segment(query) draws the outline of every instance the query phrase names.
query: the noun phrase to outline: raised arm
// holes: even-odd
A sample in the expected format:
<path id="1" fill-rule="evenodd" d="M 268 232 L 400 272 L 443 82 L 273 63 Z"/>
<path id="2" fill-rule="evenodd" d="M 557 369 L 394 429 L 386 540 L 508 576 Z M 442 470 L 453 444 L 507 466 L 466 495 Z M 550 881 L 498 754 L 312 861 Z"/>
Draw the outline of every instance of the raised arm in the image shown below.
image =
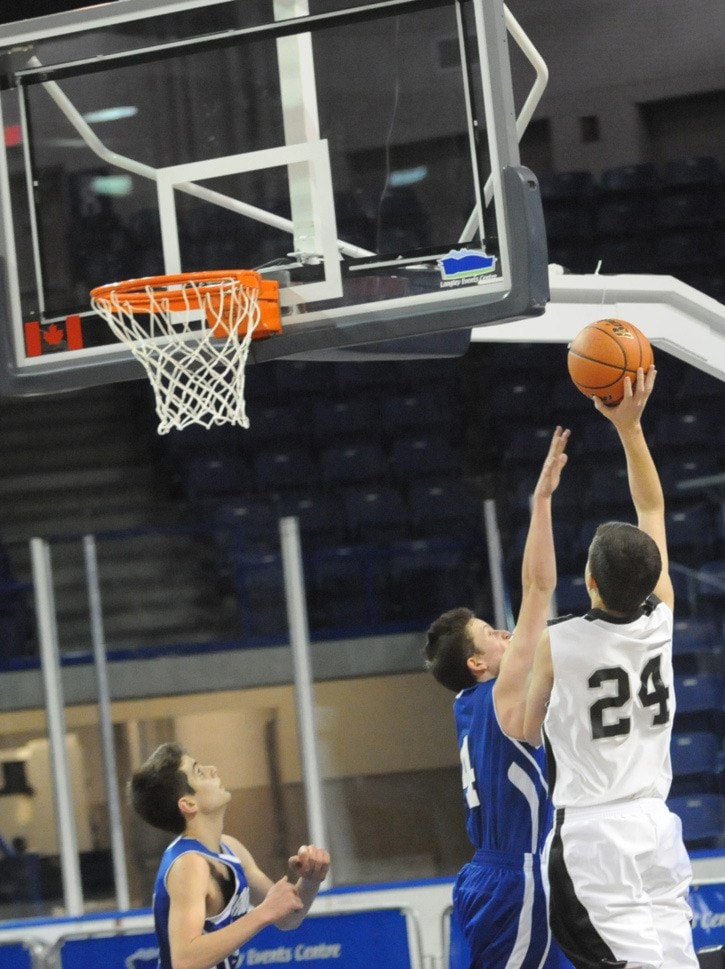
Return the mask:
<path id="1" fill-rule="evenodd" d="M 505 733 L 518 739 L 525 739 L 524 722 L 529 681 L 536 646 L 548 618 L 551 600 L 556 584 L 556 565 L 552 526 L 551 497 L 559 483 L 562 470 L 568 459 L 565 451 L 570 431 L 557 427 L 533 494 L 530 523 L 522 561 L 522 596 L 520 609 L 514 632 L 502 658 L 499 673 L 494 686 L 494 701 L 499 722 Z"/>
<path id="2" fill-rule="evenodd" d="M 652 537 L 659 549 L 662 562 L 662 572 L 653 592 L 672 609 L 674 602 L 674 591 L 670 578 L 665 523 L 665 503 L 659 475 L 641 426 L 641 415 L 654 387 L 656 376 L 656 371 L 653 365 L 645 374 L 641 367 L 633 384 L 629 378 L 625 378 L 623 399 L 618 405 L 607 407 L 595 396 L 594 403 L 597 410 L 615 426 L 623 446 L 626 460 L 630 492 L 637 515 L 638 527 Z"/>

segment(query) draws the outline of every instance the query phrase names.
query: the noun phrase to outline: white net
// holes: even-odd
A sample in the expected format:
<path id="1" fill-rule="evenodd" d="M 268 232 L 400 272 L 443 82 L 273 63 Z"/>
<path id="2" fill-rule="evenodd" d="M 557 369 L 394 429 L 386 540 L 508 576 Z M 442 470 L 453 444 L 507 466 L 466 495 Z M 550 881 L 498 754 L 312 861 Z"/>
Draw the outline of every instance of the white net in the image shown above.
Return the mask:
<path id="1" fill-rule="evenodd" d="M 232 275 L 210 281 L 185 279 L 179 283 L 175 277 L 166 277 L 166 285 L 157 278 L 145 285 L 143 280 L 112 287 L 103 287 L 103 294 L 93 291 L 91 305 L 106 321 L 118 339 L 125 343 L 144 367 L 154 390 L 159 435 L 195 424 L 208 427 L 234 423 L 246 429 L 249 425 L 244 398 L 245 368 L 254 331 L 260 319 L 259 288 Z M 245 273 L 245 281 L 253 274 Z"/>

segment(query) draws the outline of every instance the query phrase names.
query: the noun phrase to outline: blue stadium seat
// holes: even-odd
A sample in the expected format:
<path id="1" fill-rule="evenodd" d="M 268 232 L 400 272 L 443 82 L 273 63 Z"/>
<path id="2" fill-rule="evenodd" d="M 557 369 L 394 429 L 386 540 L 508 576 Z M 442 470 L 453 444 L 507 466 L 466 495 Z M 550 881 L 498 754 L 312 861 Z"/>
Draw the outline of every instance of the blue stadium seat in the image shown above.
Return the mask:
<path id="1" fill-rule="evenodd" d="M 642 194 L 653 193 L 659 186 L 659 175 L 656 167 L 652 162 L 619 166 L 605 170 L 601 173 L 600 186 L 603 193 L 612 194 L 618 193 L 625 194 Z"/>
<path id="2" fill-rule="evenodd" d="M 710 447 L 716 438 L 718 428 L 710 412 L 689 408 L 676 413 L 664 414 L 658 420 L 655 428 L 656 440 L 659 447 L 683 447 L 700 450 Z"/>
<path id="3" fill-rule="evenodd" d="M 602 509 L 602 519 L 609 516 L 607 509 L 631 505 L 631 497 L 626 466 L 610 463 L 606 467 L 592 469 L 587 498 L 590 504 L 597 509 Z"/>
<path id="4" fill-rule="evenodd" d="M 233 566 L 232 579 L 239 598 L 243 635 L 252 640 L 261 637 L 280 637 L 288 634 L 288 626 L 285 602 L 284 579 L 281 552 L 266 552 L 264 553 L 244 553 L 235 558 Z"/>
<path id="5" fill-rule="evenodd" d="M 316 394 L 323 396 L 329 394 L 335 386 L 335 365 L 331 363 L 295 360 L 283 360 L 274 362 L 274 371 L 270 373 L 270 380 L 274 379 L 279 400 L 293 402 L 301 396 L 305 397 Z M 270 366 L 266 364 L 264 369 Z"/>
<path id="6" fill-rule="evenodd" d="M 662 184 L 669 187 L 714 184 L 718 183 L 723 176 L 717 159 L 710 156 L 696 156 L 669 160 L 665 165 L 661 173 Z"/>
<path id="7" fill-rule="evenodd" d="M 314 436 L 320 444 L 332 443 L 353 436 L 359 436 L 375 432 L 379 426 L 380 418 L 380 407 L 376 395 L 350 397 L 318 400 L 313 407 Z"/>
<path id="8" fill-rule="evenodd" d="M 590 601 L 586 588 L 583 571 L 579 573 L 559 575 L 556 588 L 556 599 L 557 611 L 559 615 L 574 614 L 584 614 L 590 607 Z"/>
<path id="9" fill-rule="evenodd" d="M 703 563 L 699 568 L 700 578 L 698 584 L 698 595 L 707 601 L 707 605 L 711 608 L 718 608 L 721 615 L 725 609 L 725 558 Z"/>
<path id="10" fill-rule="evenodd" d="M 261 451 L 253 458 L 254 478 L 257 489 L 262 492 L 280 490 L 292 490 L 304 487 L 312 488 L 320 479 L 320 469 L 316 458 L 310 449 L 303 446 L 269 448 Z"/>
<path id="11" fill-rule="evenodd" d="M 516 377 L 504 379 L 501 377 L 496 381 L 491 396 L 491 410 L 494 420 L 526 419 L 531 420 L 532 415 L 536 415 L 537 422 L 545 421 L 550 409 L 550 382 L 537 378 Z"/>
<path id="12" fill-rule="evenodd" d="M 440 479 L 415 483 L 410 489 L 408 500 L 414 532 L 420 537 L 429 536 L 480 536 L 482 532 L 482 506 L 464 482 L 458 478 Z"/>
<path id="13" fill-rule="evenodd" d="M 703 653 L 714 655 L 720 652 L 721 648 L 720 635 L 714 618 L 691 618 L 675 619 L 673 638 L 673 653 L 674 657 Z"/>
<path id="14" fill-rule="evenodd" d="M 596 419 L 587 420 L 579 429 L 572 441 L 572 451 L 575 456 L 584 456 L 590 460 L 592 468 L 596 466 L 595 462 L 608 455 L 616 455 L 619 461 L 622 454 L 622 446 L 615 428 L 609 421 L 604 421 L 599 415 L 595 415 Z"/>
<path id="15" fill-rule="evenodd" d="M 414 540 L 395 543 L 391 549 L 390 568 L 391 576 L 385 602 L 386 617 L 394 621 L 419 621 L 421 625 L 427 625 L 439 613 L 463 601 L 470 601 L 473 592 L 472 579 L 472 559 L 470 543 L 464 539 L 438 538 L 439 539 Z"/>
<path id="16" fill-rule="evenodd" d="M 671 458 L 662 460 L 659 466 L 660 477 L 664 493 L 668 499 L 691 500 L 692 491 L 679 486 L 693 479 L 710 476 L 720 471 L 720 455 L 711 447 L 697 451 L 693 450 Z"/>
<path id="17" fill-rule="evenodd" d="M 651 238 L 633 235 L 623 238 L 604 239 L 597 248 L 602 264 L 602 271 L 609 274 L 620 273 L 652 273 L 656 271 L 657 263 L 654 244 Z"/>
<path id="18" fill-rule="evenodd" d="M 254 552 L 264 552 L 279 548 L 279 517 L 277 509 L 271 499 L 253 496 L 239 497 L 235 500 L 217 505 L 213 515 L 213 522 L 217 527 L 215 534 L 216 541 L 223 554 L 231 558 Z"/>
<path id="19" fill-rule="evenodd" d="M 599 199 L 596 208 L 596 226 L 600 235 L 618 238 L 634 235 L 638 236 L 654 228 L 656 223 L 655 206 L 653 199 L 647 195 L 631 196 L 613 196 L 605 195 Z"/>
<path id="20" fill-rule="evenodd" d="M 504 459 L 510 464 L 541 464 L 547 454 L 552 437 L 553 429 L 548 422 L 544 424 L 539 423 L 527 425 L 523 427 L 504 428 L 502 432 L 507 434 L 504 450 Z"/>
<path id="21" fill-rule="evenodd" d="M 360 631 L 361 627 L 373 628 L 379 625 L 382 618 L 381 599 L 387 586 L 388 575 L 386 558 L 374 549 L 364 549 L 359 546 L 338 546 L 315 551 L 304 558 L 307 587 L 310 625 L 312 629 L 330 632 L 354 629 Z"/>
<path id="22" fill-rule="evenodd" d="M 675 674 L 673 682 L 676 700 L 675 729 L 685 731 L 697 729 L 718 730 L 723 696 L 723 682 L 721 677 L 714 673 L 699 673 L 695 674 Z"/>
<path id="23" fill-rule="evenodd" d="M 320 455 L 320 462 L 323 479 L 330 486 L 343 486 L 372 481 L 384 484 L 388 476 L 388 463 L 386 454 L 381 444 L 376 441 L 362 439 L 352 443 L 330 445 L 322 449 Z"/>
<path id="24" fill-rule="evenodd" d="M 305 416 L 298 403 L 272 404 L 265 403 L 263 407 L 253 404 L 247 408 L 250 424 L 245 433 L 245 444 L 257 448 L 276 446 L 281 442 L 297 442 L 308 435 L 309 422 L 304 421 Z"/>
<path id="25" fill-rule="evenodd" d="M 713 548 L 716 524 L 714 511 L 713 507 L 705 502 L 697 502 L 679 507 L 666 512 L 665 519 L 668 546 L 672 551 L 676 551 L 680 558 L 687 549 L 694 549 L 699 561 Z"/>
<path id="26" fill-rule="evenodd" d="M 696 186 L 683 190 L 671 191 L 662 193 L 658 198 L 656 204 L 656 216 L 659 227 L 663 229 L 678 228 L 686 228 L 711 224 L 715 216 L 716 201 L 715 194 L 709 187 L 701 186 Z"/>
<path id="27" fill-rule="evenodd" d="M 233 494 L 253 490 L 254 486 L 254 479 L 249 461 L 239 456 L 231 454 L 227 455 L 219 454 L 215 456 L 209 455 L 187 456 L 180 468 L 180 475 L 183 488 L 190 499 L 202 501 L 206 498 Z"/>
<path id="28" fill-rule="evenodd" d="M 310 490 L 304 493 L 282 494 L 277 500 L 277 510 L 280 517 L 297 517 L 303 548 L 315 549 L 329 545 L 342 545 L 348 536 L 348 531 L 344 500 L 340 494 Z"/>
<path id="29" fill-rule="evenodd" d="M 683 836 L 686 845 L 689 849 L 707 847 L 712 848 L 719 847 L 723 842 L 723 831 L 725 827 L 725 797 L 719 794 L 705 793 L 700 795 L 694 794 L 670 797 L 667 803 L 671 811 L 679 816 L 682 822 Z"/>
<path id="30" fill-rule="evenodd" d="M 671 743 L 671 753 L 672 767 L 674 775 L 681 777 L 688 775 L 710 775 L 714 783 L 719 743 L 715 733 L 707 731 L 694 731 L 690 732 L 673 732 Z"/>
<path id="31" fill-rule="evenodd" d="M 442 358 L 438 359 L 414 359 L 402 360 L 398 362 L 400 388 L 406 390 L 417 391 L 422 388 L 431 388 L 452 394 L 456 393 L 461 373 L 461 361 L 457 358 Z"/>
<path id="32" fill-rule="evenodd" d="M 349 361 L 335 363 L 335 375 L 338 387 L 345 392 L 355 392 L 375 388 L 389 388 L 392 392 L 401 386 L 401 379 L 398 361 L 382 360 L 372 365 L 367 362 Z"/>
<path id="33" fill-rule="evenodd" d="M 443 476 L 460 474 L 462 463 L 461 453 L 454 448 L 447 437 L 441 434 L 430 434 L 420 433 L 397 438 L 390 441 L 391 467 L 394 478 L 400 482 L 410 482 L 425 477 L 430 477 L 437 474 Z"/>
<path id="34" fill-rule="evenodd" d="M 414 393 L 390 394 L 382 399 L 382 425 L 388 437 L 396 437 L 411 429 L 430 431 L 445 428 L 455 431 L 457 401 L 453 396 L 445 391 L 433 391 L 429 393 L 422 389 Z"/>
<path id="35" fill-rule="evenodd" d="M 583 415 L 590 413 L 593 405 L 576 387 L 570 378 L 566 376 L 556 381 L 551 392 L 551 416 L 560 423 L 566 423 L 566 415 Z"/>
<path id="36" fill-rule="evenodd" d="M 409 533 L 409 514 L 407 505 L 401 492 L 392 486 L 382 486 L 347 489 L 344 496 L 349 533 L 356 542 L 373 543 L 404 538 Z"/>

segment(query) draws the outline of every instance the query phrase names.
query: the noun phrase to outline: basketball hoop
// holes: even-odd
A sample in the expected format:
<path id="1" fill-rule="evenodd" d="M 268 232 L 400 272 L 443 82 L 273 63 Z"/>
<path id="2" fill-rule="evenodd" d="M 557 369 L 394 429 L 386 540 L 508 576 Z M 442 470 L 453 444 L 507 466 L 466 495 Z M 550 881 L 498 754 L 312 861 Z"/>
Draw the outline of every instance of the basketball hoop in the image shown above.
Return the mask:
<path id="1" fill-rule="evenodd" d="M 228 423 L 249 427 L 244 400 L 245 367 L 252 341 L 281 331 L 281 319 L 277 281 L 264 279 L 256 272 L 244 270 L 197 272 L 134 279 L 93 288 L 90 294 L 91 305 L 144 367 L 154 390 L 159 435 L 197 423 L 207 428 Z"/>

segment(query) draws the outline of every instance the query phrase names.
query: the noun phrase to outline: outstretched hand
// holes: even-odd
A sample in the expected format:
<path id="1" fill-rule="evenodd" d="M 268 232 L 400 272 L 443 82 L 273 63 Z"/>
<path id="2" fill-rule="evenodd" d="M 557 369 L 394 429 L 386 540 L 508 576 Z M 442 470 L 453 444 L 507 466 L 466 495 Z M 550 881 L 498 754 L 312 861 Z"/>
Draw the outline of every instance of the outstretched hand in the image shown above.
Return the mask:
<path id="1" fill-rule="evenodd" d="M 300 877 L 312 881 L 322 882 L 326 878 L 330 864 L 330 855 L 326 850 L 313 845 L 303 845 L 298 850 L 297 854 L 289 858 L 289 868 Z"/>
<path id="2" fill-rule="evenodd" d="M 561 473 L 568 460 L 568 456 L 565 451 L 570 435 L 570 431 L 557 426 L 552 438 L 547 456 L 545 460 L 534 492 L 535 496 L 544 497 L 550 497 L 556 489 L 560 481 Z"/>
<path id="3" fill-rule="evenodd" d="M 646 372 L 639 367 L 634 383 L 629 376 L 624 378 L 624 392 L 622 400 L 616 405 L 605 405 L 599 397 L 593 396 L 595 409 L 613 423 L 618 430 L 638 426 L 644 408 L 653 390 L 656 377 L 656 371 L 653 363 Z"/>

